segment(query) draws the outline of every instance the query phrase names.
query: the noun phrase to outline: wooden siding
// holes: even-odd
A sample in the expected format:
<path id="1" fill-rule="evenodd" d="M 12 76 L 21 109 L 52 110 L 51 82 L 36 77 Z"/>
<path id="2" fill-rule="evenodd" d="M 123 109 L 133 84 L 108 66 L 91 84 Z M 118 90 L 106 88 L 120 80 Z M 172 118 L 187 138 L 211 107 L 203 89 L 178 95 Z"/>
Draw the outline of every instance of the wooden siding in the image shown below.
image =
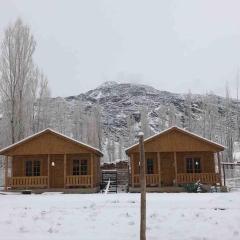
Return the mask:
<path id="1" fill-rule="evenodd" d="M 179 130 L 172 130 L 157 137 L 145 142 L 144 144 L 145 152 L 188 152 L 196 152 L 194 151 L 200 152 L 198 151 L 215 152 L 220 151 L 219 148 L 202 140 L 199 138 L 194 137 L 186 133 L 178 131 Z M 139 151 L 138 146 L 135 146 L 135 147 L 127 151 L 128 156 L 132 153 L 137 152 Z"/>
<path id="2" fill-rule="evenodd" d="M 12 159 L 12 175 L 15 177 L 25 176 L 25 161 L 30 160 L 39 160 L 41 165 L 41 167 L 40 172 L 41 176 L 47 176 L 48 174 L 47 167 L 47 155 L 24 155 L 22 156 L 13 156 Z"/>
<path id="3" fill-rule="evenodd" d="M 69 153 L 67 154 L 74 153 L 87 153 L 91 152 L 89 150 L 84 148 L 73 142 L 67 140 L 57 135 L 50 132 L 47 132 L 43 134 L 38 136 L 15 147 L 6 152 L 5 155 L 13 156 L 18 155 L 24 155 L 45 154 L 60 154 Z"/>
<path id="4" fill-rule="evenodd" d="M 49 181 L 49 188 L 64 188 L 64 154 L 55 154 L 49 155 L 49 180 L 48 178 L 48 155 L 44 154 L 38 154 L 36 155 L 30 155 L 12 156 L 12 179 L 10 176 L 8 179 L 8 184 L 15 187 L 26 186 L 33 187 L 34 183 L 36 183 L 36 187 L 43 187 L 45 188 Z M 100 158 L 93 153 L 93 167 L 91 167 L 91 153 L 79 153 L 77 154 L 67 154 L 66 157 L 66 180 L 65 178 L 66 187 L 72 187 L 70 186 L 79 187 L 91 187 L 91 182 L 94 188 L 100 185 Z M 25 168 L 25 160 L 39 160 L 41 163 L 40 168 L 41 168 L 39 177 L 26 177 Z M 88 167 L 87 168 L 88 170 L 87 175 L 79 176 L 72 176 L 72 164 L 74 159 L 87 160 Z M 56 163 L 54 167 L 50 164 L 53 162 Z M 44 185 L 40 180 L 44 178 Z M 94 171 L 91 174 L 91 169 Z"/>
<path id="5" fill-rule="evenodd" d="M 196 152 L 176 152 L 177 172 L 175 172 L 174 156 L 174 152 L 162 152 L 156 153 L 152 152 L 145 152 L 146 159 L 153 159 L 153 164 L 154 170 L 153 174 L 146 176 L 147 184 L 149 187 L 150 185 L 173 186 L 179 179 L 180 183 L 184 183 L 190 179 L 196 179 L 201 175 L 201 179 L 209 183 L 215 184 L 214 180 L 219 180 L 219 176 L 215 172 L 215 167 L 214 152 L 207 152 L 203 151 L 203 152 L 198 151 Z M 199 157 L 201 160 L 201 173 L 197 175 L 189 174 L 186 171 L 186 157 Z M 131 174 L 132 184 L 135 186 L 139 186 L 139 153 L 133 153 L 132 156 L 131 164 L 133 171 L 131 169 Z M 158 163 L 157 154 L 159 154 L 160 158 L 160 167 L 158 169 Z M 161 170 L 159 174 L 159 169 Z M 178 176 L 177 178 L 176 173 Z"/>

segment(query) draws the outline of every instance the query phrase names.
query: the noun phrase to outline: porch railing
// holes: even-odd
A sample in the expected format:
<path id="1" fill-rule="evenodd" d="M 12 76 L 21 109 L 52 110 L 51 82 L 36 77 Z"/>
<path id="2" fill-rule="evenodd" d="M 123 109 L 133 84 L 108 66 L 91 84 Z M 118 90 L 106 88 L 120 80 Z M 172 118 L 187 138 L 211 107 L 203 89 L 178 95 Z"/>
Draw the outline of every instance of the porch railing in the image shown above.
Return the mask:
<path id="1" fill-rule="evenodd" d="M 146 177 L 146 185 L 151 186 L 155 186 L 159 185 L 159 175 L 157 174 L 147 174 Z M 140 176 L 138 175 L 134 175 L 133 180 L 135 185 L 139 185 L 140 183 Z"/>
<path id="2" fill-rule="evenodd" d="M 32 177 L 9 177 L 8 180 L 8 186 L 13 188 L 20 187 L 42 187 L 40 188 L 49 186 L 48 185 L 48 177 L 46 176 L 36 176 Z"/>
<path id="3" fill-rule="evenodd" d="M 92 178 L 91 175 L 83 175 L 81 176 L 66 176 L 66 186 L 89 186 L 87 187 L 91 186 L 91 182 Z"/>
<path id="4" fill-rule="evenodd" d="M 197 182 L 199 179 L 201 182 L 202 183 L 211 184 L 215 184 L 220 182 L 220 178 L 218 173 L 181 173 L 177 174 L 177 182 L 178 184 L 189 183 Z"/>

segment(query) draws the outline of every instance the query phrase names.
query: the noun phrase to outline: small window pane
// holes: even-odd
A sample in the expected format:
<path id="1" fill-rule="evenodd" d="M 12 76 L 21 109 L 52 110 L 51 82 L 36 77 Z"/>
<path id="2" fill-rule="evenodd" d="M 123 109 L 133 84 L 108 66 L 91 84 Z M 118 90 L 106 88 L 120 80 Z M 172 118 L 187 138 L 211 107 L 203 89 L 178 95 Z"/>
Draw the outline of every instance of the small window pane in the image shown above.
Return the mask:
<path id="1" fill-rule="evenodd" d="M 80 161 L 78 160 L 73 160 L 73 175 L 80 175 Z"/>
<path id="2" fill-rule="evenodd" d="M 187 170 L 186 168 L 187 172 L 188 173 L 193 173 L 193 161 L 192 160 L 194 159 L 190 158 L 186 158 L 186 166 Z"/>
<path id="3" fill-rule="evenodd" d="M 40 176 L 40 161 L 39 160 L 35 160 L 33 166 L 33 176 Z"/>
<path id="4" fill-rule="evenodd" d="M 147 159 L 147 174 L 153 174 L 154 172 L 153 163 L 153 159 Z"/>
<path id="5" fill-rule="evenodd" d="M 88 171 L 88 169 L 87 160 L 81 160 L 81 175 L 87 175 Z"/>
<path id="6" fill-rule="evenodd" d="M 201 161 L 200 163 L 200 158 L 194 158 L 194 165 L 195 173 L 201 173 L 201 163 L 200 165 Z"/>
<path id="7" fill-rule="evenodd" d="M 26 161 L 25 164 L 25 172 L 26 176 L 32 176 L 32 161 Z"/>

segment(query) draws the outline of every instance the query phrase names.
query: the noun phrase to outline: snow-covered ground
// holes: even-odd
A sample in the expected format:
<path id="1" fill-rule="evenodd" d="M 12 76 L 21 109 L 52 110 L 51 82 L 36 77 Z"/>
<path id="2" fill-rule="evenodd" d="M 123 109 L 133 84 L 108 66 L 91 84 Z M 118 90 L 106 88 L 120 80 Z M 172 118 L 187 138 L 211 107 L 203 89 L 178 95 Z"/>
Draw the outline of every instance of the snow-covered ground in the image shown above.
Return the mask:
<path id="1" fill-rule="evenodd" d="M 124 194 L 86 194 L 52 194 L 30 195 L 18 195 L 14 194 L 6 195 L 0 195 L 0 239 L 22 239 L 26 240 L 33 239 L 39 239 L 43 240 L 47 239 L 98 240 L 132 240 L 139 239 L 139 206 L 140 194 Z M 167 240 L 176 239 L 192 239 L 196 240 L 219 239 L 240 239 L 240 192 L 231 192 L 229 193 L 200 193 L 196 194 L 184 193 L 171 194 L 163 193 L 152 193 L 147 195 L 147 239 L 163 239 Z"/>

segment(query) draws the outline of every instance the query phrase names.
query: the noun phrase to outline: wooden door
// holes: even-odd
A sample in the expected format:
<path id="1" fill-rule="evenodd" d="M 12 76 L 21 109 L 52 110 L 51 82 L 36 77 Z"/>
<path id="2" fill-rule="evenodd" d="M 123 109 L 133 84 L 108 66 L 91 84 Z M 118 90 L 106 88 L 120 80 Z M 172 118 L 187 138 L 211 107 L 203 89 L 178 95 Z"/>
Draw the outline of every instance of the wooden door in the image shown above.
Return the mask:
<path id="1" fill-rule="evenodd" d="M 64 155 L 51 155 L 50 160 L 50 188 L 64 188 Z"/>
<path id="2" fill-rule="evenodd" d="M 175 178 L 175 172 L 174 161 L 174 157 L 173 153 L 160 153 L 161 155 L 161 178 L 162 186 L 173 186 L 173 182 Z"/>

